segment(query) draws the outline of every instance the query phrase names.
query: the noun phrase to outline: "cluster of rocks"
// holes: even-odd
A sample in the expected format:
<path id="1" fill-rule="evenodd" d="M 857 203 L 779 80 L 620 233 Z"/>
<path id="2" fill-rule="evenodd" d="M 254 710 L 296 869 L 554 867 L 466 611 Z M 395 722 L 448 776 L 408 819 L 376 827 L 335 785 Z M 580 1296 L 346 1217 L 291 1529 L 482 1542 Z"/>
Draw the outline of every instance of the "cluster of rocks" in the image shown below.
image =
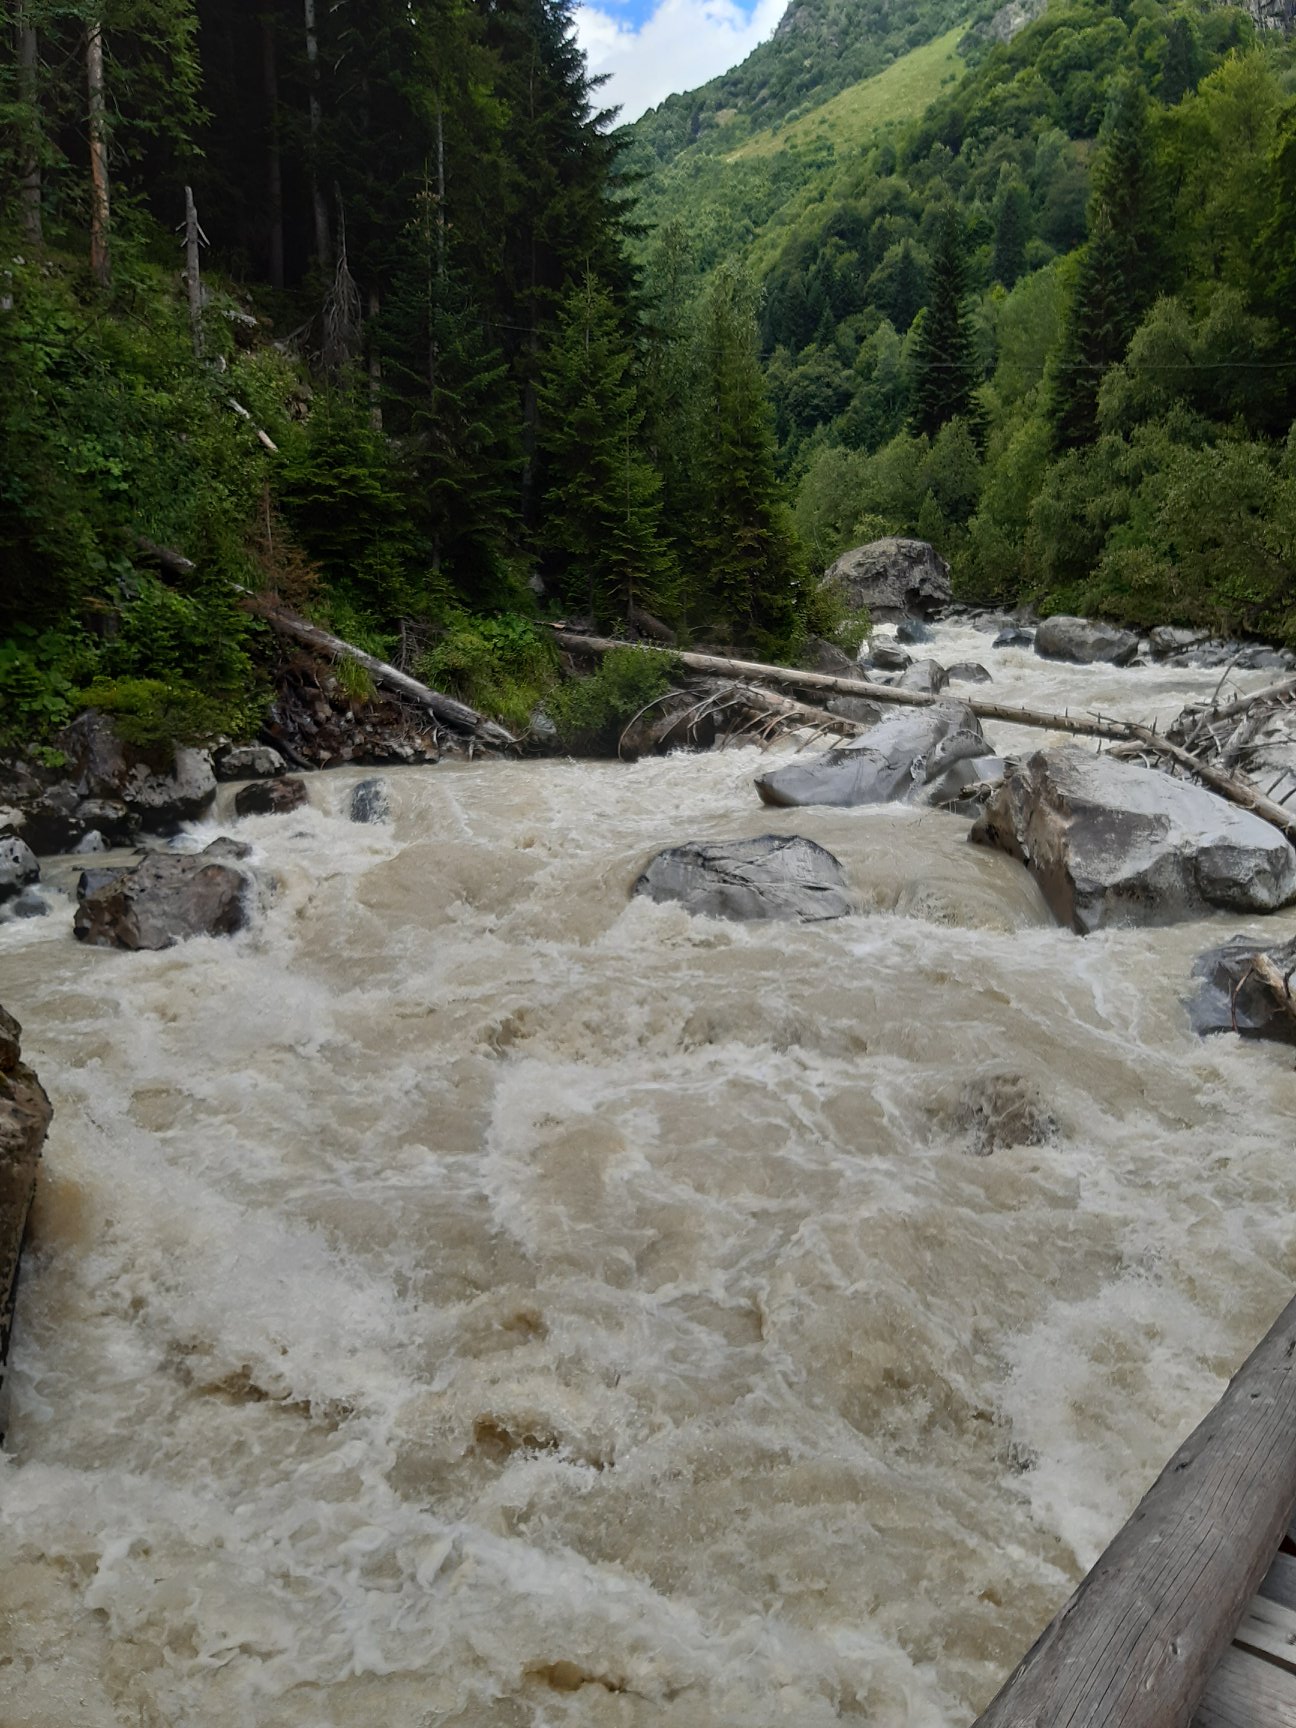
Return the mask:
<path id="1" fill-rule="evenodd" d="M 441 740 L 429 714 L 375 693 L 360 697 L 349 694 L 334 674 L 306 654 L 290 654 L 276 671 L 276 695 L 263 726 L 267 737 L 296 767 L 321 769 L 349 764 L 364 765 L 430 764 L 439 761 Z"/>

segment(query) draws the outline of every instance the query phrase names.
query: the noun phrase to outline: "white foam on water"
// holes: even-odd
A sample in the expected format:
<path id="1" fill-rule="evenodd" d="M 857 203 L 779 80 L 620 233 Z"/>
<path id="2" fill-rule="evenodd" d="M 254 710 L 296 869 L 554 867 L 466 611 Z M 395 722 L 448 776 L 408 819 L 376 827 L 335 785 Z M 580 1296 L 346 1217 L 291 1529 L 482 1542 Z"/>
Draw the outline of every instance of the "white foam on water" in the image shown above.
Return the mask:
<path id="1" fill-rule="evenodd" d="M 280 889 L 252 930 L 150 956 L 80 949 L 66 912 L 0 929 L 3 997 L 57 1106 L 13 1349 L 10 1451 L 0 1463 L 0 1615 L 13 1659 L 0 1667 L 0 1721 L 22 1728 L 91 1724 L 529 1728 L 862 1724 L 939 1728 L 971 1719 L 1286 1300 L 1296 1257 L 1287 1128 L 1296 1089 L 1289 1052 L 1192 1036 L 1180 1003 L 1192 957 L 1238 920 L 1076 937 L 1055 927 L 1030 877 L 1009 859 L 969 846 L 959 819 L 914 809 L 766 811 L 750 785 L 769 757 L 744 749 L 634 764 L 481 764 L 389 773 L 394 823 L 359 827 L 345 819 L 354 772 L 313 778 L 309 808 L 240 825 Z M 840 857 L 859 910 L 830 926 L 728 925 L 627 896 L 648 856 L 683 839 L 802 832 Z M 989 664 L 997 698 L 1167 717 L 1218 674 L 1055 667 L 966 631 L 942 631 L 930 652 Z M 979 1157 L 977 1102 L 999 1087 L 1028 1101 L 1037 1131 Z M 1282 938 L 1296 923 L 1286 914 L 1249 926 Z M 192 832 L 194 845 L 228 829 L 228 813 Z"/>

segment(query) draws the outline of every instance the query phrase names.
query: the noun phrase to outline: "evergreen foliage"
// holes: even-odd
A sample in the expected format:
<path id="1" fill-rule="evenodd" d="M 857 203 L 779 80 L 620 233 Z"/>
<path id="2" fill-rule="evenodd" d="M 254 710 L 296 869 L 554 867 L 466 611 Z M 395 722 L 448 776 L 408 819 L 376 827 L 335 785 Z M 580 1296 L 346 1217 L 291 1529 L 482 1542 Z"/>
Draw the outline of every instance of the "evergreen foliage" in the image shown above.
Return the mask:
<path id="1" fill-rule="evenodd" d="M 950 209 L 943 214 L 932 264 L 928 304 L 915 336 L 912 360 L 913 385 L 910 424 L 914 433 L 933 435 L 956 416 L 974 427 L 980 425 L 981 413 L 976 394 L 980 378 L 965 309 L 967 292 L 962 225 L 956 210 Z"/>

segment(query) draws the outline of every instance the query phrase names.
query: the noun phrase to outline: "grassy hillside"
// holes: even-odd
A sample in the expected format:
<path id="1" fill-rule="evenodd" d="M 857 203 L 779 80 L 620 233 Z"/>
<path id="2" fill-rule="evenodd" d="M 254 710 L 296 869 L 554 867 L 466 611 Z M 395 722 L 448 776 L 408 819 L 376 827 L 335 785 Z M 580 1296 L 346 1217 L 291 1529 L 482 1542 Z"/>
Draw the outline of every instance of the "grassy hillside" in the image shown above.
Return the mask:
<path id="1" fill-rule="evenodd" d="M 907 53 L 882 72 L 849 87 L 827 101 L 811 106 L 780 126 L 755 133 L 725 158 L 730 162 L 796 148 L 808 149 L 827 144 L 839 155 L 870 145 L 881 127 L 918 118 L 945 86 L 955 83 L 965 68 L 958 46 L 968 32 L 961 22 L 942 36 Z"/>

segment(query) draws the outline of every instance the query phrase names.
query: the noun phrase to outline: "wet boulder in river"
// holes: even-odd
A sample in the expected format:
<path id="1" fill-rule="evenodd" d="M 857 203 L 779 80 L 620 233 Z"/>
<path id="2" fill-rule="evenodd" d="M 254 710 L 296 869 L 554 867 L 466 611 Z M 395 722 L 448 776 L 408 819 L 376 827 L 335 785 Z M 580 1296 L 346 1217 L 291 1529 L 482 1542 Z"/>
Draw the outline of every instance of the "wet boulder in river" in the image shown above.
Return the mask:
<path id="1" fill-rule="evenodd" d="M 287 767 L 284 757 L 272 747 L 260 744 L 230 746 L 219 753 L 215 760 L 215 771 L 218 779 L 224 782 L 273 778 L 284 774 Z"/>
<path id="2" fill-rule="evenodd" d="M 757 777 L 755 785 L 764 804 L 780 806 L 824 805 L 856 806 L 898 801 L 925 802 L 928 787 L 939 782 L 948 789 L 948 772 L 958 763 L 988 756 L 989 748 L 976 717 L 958 702 L 927 707 L 894 711 L 860 738 L 807 760 L 798 760 Z"/>
<path id="3" fill-rule="evenodd" d="M 1109 663 L 1121 666 L 1129 664 L 1138 653 L 1139 637 L 1134 633 L 1101 621 L 1059 615 L 1045 620 L 1037 627 L 1034 643 L 1036 653 L 1042 657 L 1078 663 Z"/>
<path id="4" fill-rule="evenodd" d="M 879 704 L 867 698 L 850 696 L 833 696 L 825 704 L 826 711 L 835 716 L 868 726 L 876 725 L 883 718 L 883 709 Z"/>
<path id="5" fill-rule="evenodd" d="M 80 798 L 124 806 L 139 827 L 155 832 L 174 831 L 184 822 L 195 820 L 208 810 L 216 794 L 216 777 L 206 753 L 179 744 L 170 749 L 149 750 L 127 743 L 117 734 L 108 717 L 94 710 L 79 715 L 59 736 L 58 743 L 69 760 L 71 779 Z M 96 818 L 87 824 L 104 831 L 103 821 Z"/>
<path id="6" fill-rule="evenodd" d="M 22 839 L 12 836 L 0 838 L 0 904 L 18 897 L 28 885 L 39 880 L 40 867 L 35 855 Z"/>
<path id="7" fill-rule="evenodd" d="M 944 688 L 948 680 L 948 673 L 935 659 L 928 658 L 916 662 L 906 668 L 898 682 L 899 688 L 917 691 L 926 694 L 936 695 Z"/>
<path id="8" fill-rule="evenodd" d="M 0 1007 L 0 1377 L 6 1360 L 13 1317 L 20 1257 L 27 1219 L 35 1189 L 37 1168 L 52 1112 L 50 1102 L 33 1072 L 21 1062 L 21 1026 L 10 1014 Z M 0 1415 L 0 1438 L 3 1430 L 3 1419 Z"/>
<path id="9" fill-rule="evenodd" d="M 358 824 L 376 824 L 388 822 L 391 818 L 390 800 L 386 783 L 383 779 L 374 777 L 360 782 L 352 790 L 349 811 L 351 821 Z"/>
<path id="10" fill-rule="evenodd" d="M 1256 938 L 1241 935 L 1198 956 L 1191 971 L 1198 984 L 1187 1005 L 1194 1030 L 1202 1035 L 1233 1030 L 1245 1036 L 1296 1044 L 1296 1022 L 1290 990 L 1296 986 L 1296 938 L 1275 947 L 1267 947 Z"/>
<path id="11" fill-rule="evenodd" d="M 281 776 L 272 779 L 255 781 L 241 788 L 235 797 L 235 809 L 238 816 L 245 817 L 256 815 L 277 815 L 289 813 L 309 803 L 305 783 L 297 776 Z"/>
<path id="12" fill-rule="evenodd" d="M 958 662 L 948 667 L 946 673 L 947 682 L 986 683 L 994 681 L 986 668 L 979 663 L 969 662 Z"/>
<path id="13" fill-rule="evenodd" d="M 870 666 L 879 670 L 903 672 L 913 664 L 912 657 L 905 649 L 885 640 L 878 640 L 870 644 L 869 659 Z"/>
<path id="14" fill-rule="evenodd" d="M 635 883 L 632 893 L 663 902 L 679 902 L 692 913 L 744 921 L 770 919 L 816 922 L 842 917 L 852 911 L 840 862 L 818 844 L 802 837 L 766 835 L 758 838 L 708 842 L 691 842 L 656 855 Z"/>
<path id="15" fill-rule="evenodd" d="M 802 669 L 837 677 L 863 681 L 865 673 L 854 658 L 839 646 L 825 639 L 816 637 L 810 639 L 801 660 Z"/>
<path id="16" fill-rule="evenodd" d="M 119 947 L 131 950 L 163 950 L 198 935 L 232 935 L 247 925 L 250 878 L 238 865 L 238 849 L 231 850 L 229 842 L 216 841 L 206 852 L 195 855 L 152 853 L 136 866 L 116 872 L 84 896 L 74 917 L 74 934 L 91 946 Z"/>
<path id="17" fill-rule="evenodd" d="M 974 825 L 969 839 L 1008 852 L 1030 868 L 1059 921 L 1084 934 L 1107 925 L 1166 924 L 1197 916 L 1212 906 L 1262 913 L 1296 899 L 1296 852 L 1275 828 L 1206 790 L 1149 769 L 1070 746 L 1038 752 L 1009 773 Z"/>
<path id="18" fill-rule="evenodd" d="M 950 603 L 952 596 L 950 566 L 928 542 L 910 538 L 888 537 L 846 551 L 829 567 L 824 576 L 825 585 L 837 591 L 853 610 L 866 609 L 875 620 L 892 620 L 907 616 L 929 617 Z"/>

